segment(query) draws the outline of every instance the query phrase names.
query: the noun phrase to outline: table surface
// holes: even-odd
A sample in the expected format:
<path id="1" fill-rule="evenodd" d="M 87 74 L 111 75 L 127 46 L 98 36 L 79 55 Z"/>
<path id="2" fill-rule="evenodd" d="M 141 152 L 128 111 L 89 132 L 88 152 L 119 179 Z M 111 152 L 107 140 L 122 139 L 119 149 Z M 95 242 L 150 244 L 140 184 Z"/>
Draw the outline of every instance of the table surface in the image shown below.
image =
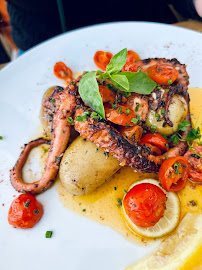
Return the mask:
<path id="1" fill-rule="evenodd" d="M 194 20 L 190 20 L 182 22 L 181 22 L 174 24 L 174 25 L 189 29 L 191 29 L 202 33 L 202 22 L 201 22 Z M 0 69 L 2 69 L 7 63 L 3 64 L 0 64 Z"/>

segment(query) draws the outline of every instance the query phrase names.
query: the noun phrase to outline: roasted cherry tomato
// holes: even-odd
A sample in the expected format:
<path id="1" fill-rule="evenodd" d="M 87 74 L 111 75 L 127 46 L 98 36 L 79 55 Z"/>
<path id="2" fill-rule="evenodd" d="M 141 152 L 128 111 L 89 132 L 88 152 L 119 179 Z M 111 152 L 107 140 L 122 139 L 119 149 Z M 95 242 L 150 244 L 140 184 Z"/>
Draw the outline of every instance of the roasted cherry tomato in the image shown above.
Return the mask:
<path id="1" fill-rule="evenodd" d="M 122 69 L 122 71 L 124 71 L 137 72 L 138 70 L 138 64 L 134 62 L 127 62 Z"/>
<path id="2" fill-rule="evenodd" d="M 163 162 L 160 168 L 159 173 L 159 180 L 166 191 L 178 191 L 182 190 L 185 186 L 188 178 L 188 164 L 187 160 L 184 157 L 180 156 L 176 156 L 178 157 L 173 157 L 169 158 Z"/>
<path id="3" fill-rule="evenodd" d="M 127 54 L 127 58 L 126 62 L 133 62 L 139 60 L 141 60 L 140 56 L 135 52 L 132 50 L 128 50 Z"/>
<path id="4" fill-rule="evenodd" d="M 107 86 L 99 85 L 99 91 L 102 98 L 103 103 L 110 102 L 110 103 L 114 103 L 116 100 L 116 95 L 114 91 L 110 90 Z"/>
<path id="5" fill-rule="evenodd" d="M 72 70 L 66 66 L 63 62 L 57 62 L 54 67 L 54 72 L 55 76 L 59 78 L 59 79 L 68 80 L 71 78 L 72 78 Z"/>
<path id="6" fill-rule="evenodd" d="M 121 125 L 124 126 L 134 125 L 134 123 L 130 121 L 132 120 L 136 119 L 136 115 L 131 108 L 124 104 L 117 104 L 113 106 L 116 108 L 113 108 L 111 104 L 104 104 L 106 120 L 107 120 L 115 124 Z"/>
<path id="7" fill-rule="evenodd" d="M 103 69 L 101 70 L 106 70 L 106 66 L 108 65 L 110 61 L 113 56 L 114 55 L 109 52 L 99 51 L 97 51 L 94 56 L 94 61 L 98 68 Z"/>
<path id="8" fill-rule="evenodd" d="M 146 147 L 150 148 L 151 152 L 152 155 L 156 155 L 157 156 L 161 155 L 161 150 L 156 146 L 149 143 L 140 142 L 139 144 L 141 145 L 145 145 Z"/>
<path id="9" fill-rule="evenodd" d="M 15 227 L 25 229 L 31 228 L 35 226 L 39 221 L 41 218 L 43 214 L 43 207 L 41 203 L 37 201 L 35 197 L 29 194 L 22 194 L 16 198 L 12 203 L 9 210 L 8 216 L 8 220 L 9 224 Z"/>
<path id="10" fill-rule="evenodd" d="M 138 226 L 143 227 L 151 227 L 155 225 L 163 216 L 164 212 L 166 208 L 166 203 L 167 199 L 165 194 L 162 189 L 157 186 L 153 184 L 147 183 L 138 184 L 131 188 L 125 196 L 123 201 L 123 205 L 126 213 L 133 223 Z"/>
<path id="11" fill-rule="evenodd" d="M 167 151 L 169 150 L 169 146 L 168 142 L 163 136 L 158 133 L 150 134 L 152 133 L 148 133 L 144 135 L 141 138 L 141 142 L 146 143 L 148 143 L 156 146 L 163 151 Z"/>
<path id="12" fill-rule="evenodd" d="M 156 64 L 158 65 L 153 65 L 148 68 L 146 72 L 147 72 L 148 76 L 157 83 L 163 85 L 168 85 L 173 83 L 177 78 L 179 74 L 178 70 L 177 70 L 173 67 L 171 65 L 165 64 Z"/>
<path id="13" fill-rule="evenodd" d="M 188 150 L 184 156 L 187 160 L 189 165 L 188 175 L 192 180 L 196 182 L 201 182 L 202 184 L 202 158 L 197 155 L 190 150 Z M 202 156 L 202 146 L 198 146 L 192 149 L 194 150 L 194 151 L 201 156 Z"/>

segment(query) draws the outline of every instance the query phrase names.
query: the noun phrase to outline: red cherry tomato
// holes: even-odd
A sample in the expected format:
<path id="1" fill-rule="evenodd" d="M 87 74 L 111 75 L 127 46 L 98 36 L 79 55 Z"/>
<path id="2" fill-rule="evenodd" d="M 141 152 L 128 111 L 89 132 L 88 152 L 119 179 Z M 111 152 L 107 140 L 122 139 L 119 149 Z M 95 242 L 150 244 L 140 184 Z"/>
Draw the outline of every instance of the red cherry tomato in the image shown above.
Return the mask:
<path id="1" fill-rule="evenodd" d="M 163 136 L 158 133 L 150 134 L 152 133 L 148 133 L 144 135 L 141 138 L 141 144 L 142 142 L 144 143 L 148 143 L 156 146 L 161 149 L 161 150 L 166 152 L 167 151 L 169 150 L 169 146 L 168 142 Z"/>
<path id="2" fill-rule="evenodd" d="M 132 189 L 131 188 L 125 196 L 123 201 L 123 205 L 126 213 L 132 222 L 136 225 L 142 227 L 151 227 L 155 225 L 160 219 L 163 215 L 166 208 L 166 201 L 167 199 L 165 194 L 162 189 L 157 186 L 153 184 L 147 183 L 136 184 Z"/>
<path id="3" fill-rule="evenodd" d="M 109 52 L 99 51 L 97 51 L 94 56 L 94 61 L 98 68 L 103 69 L 101 70 L 106 70 L 106 66 L 108 65 L 110 61 L 113 56 L 114 55 Z"/>
<path id="4" fill-rule="evenodd" d="M 25 229 L 31 228 L 35 226 L 39 221 L 41 218 L 43 214 L 43 207 L 41 203 L 37 201 L 35 197 L 29 194 L 22 194 L 16 198 L 12 203 L 9 210 L 8 216 L 8 220 L 9 224 L 15 227 Z"/>
<path id="5" fill-rule="evenodd" d="M 141 60 L 140 56 L 135 52 L 132 50 L 128 50 L 127 54 L 127 58 L 126 62 L 133 62 L 139 60 Z"/>
<path id="6" fill-rule="evenodd" d="M 173 83 L 177 78 L 179 74 L 179 73 L 173 66 L 166 64 L 156 64 L 158 65 L 153 65 L 148 68 L 146 72 L 147 72 L 148 76 L 157 83 L 163 85 L 168 85 Z"/>
<path id="7" fill-rule="evenodd" d="M 99 91 L 102 98 L 103 103 L 110 102 L 110 103 L 114 103 L 116 100 L 116 95 L 114 91 L 110 90 L 107 86 L 99 85 Z"/>
<path id="8" fill-rule="evenodd" d="M 134 62 L 127 62 L 122 69 L 122 71 L 124 71 L 137 72 L 138 70 L 138 64 Z"/>
<path id="9" fill-rule="evenodd" d="M 180 156 L 176 156 L 178 157 L 173 157 L 169 158 L 163 162 L 160 168 L 159 173 L 159 180 L 166 191 L 172 191 L 176 192 L 181 190 L 185 187 L 188 177 L 188 164 L 187 160 L 184 157 Z"/>
<path id="10" fill-rule="evenodd" d="M 189 165 L 188 176 L 189 177 L 196 182 L 198 182 L 202 183 L 202 158 L 197 155 L 190 150 L 188 150 L 184 156 L 188 162 Z M 192 149 L 197 153 L 202 156 L 202 146 L 198 146 L 194 148 Z"/>
<path id="11" fill-rule="evenodd" d="M 152 156 L 153 155 L 157 155 L 157 156 L 161 155 L 161 150 L 156 146 L 149 143 L 140 142 L 139 144 L 141 145 L 145 145 L 145 146 L 150 148 Z"/>
<path id="12" fill-rule="evenodd" d="M 55 76 L 59 78 L 59 79 L 68 80 L 71 78 L 72 78 L 72 70 L 66 66 L 63 62 L 57 62 L 54 67 L 54 72 Z"/>
<path id="13" fill-rule="evenodd" d="M 110 105 L 112 104 L 104 104 L 106 120 L 107 120 L 115 124 L 121 125 L 123 126 L 134 125 L 131 121 L 131 120 L 136 118 L 136 115 L 131 108 L 124 104 L 118 104 L 114 105 L 117 106 L 114 108 Z"/>

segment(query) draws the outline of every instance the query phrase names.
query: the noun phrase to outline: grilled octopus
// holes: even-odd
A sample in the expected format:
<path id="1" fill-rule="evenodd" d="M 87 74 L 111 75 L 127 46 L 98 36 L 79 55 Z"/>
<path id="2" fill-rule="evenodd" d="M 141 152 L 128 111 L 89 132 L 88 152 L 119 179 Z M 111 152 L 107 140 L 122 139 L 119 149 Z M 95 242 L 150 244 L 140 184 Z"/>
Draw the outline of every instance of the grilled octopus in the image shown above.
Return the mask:
<path id="1" fill-rule="evenodd" d="M 44 109 L 51 123 L 51 141 L 42 138 L 32 141 L 25 145 L 21 154 L 10 174 L 11 185 L 19 192 L 25 192 L 33 194 L 39 194 L 51 187 L 56 178 L 63 154 L 67 147 L 70 135 L 71 123 L 67 120 L 73 118 L 75 130 L 83 137 L 88 139 L 106 152 L 108 152 L 120 161 L 120 165 L 126 165 L 136 170 L 144 172 L 158 172 L 160 166 L 166 158 L 180 155 L 184 155 L 187 149 L 187 143 L 182 141 L 175 145 L 166 153 L 159 155 L 153 154 L 148 146 L 137 144 L 142 135 L 145 121 L 147 117 L 149 109 L 154 109 L 165 108 L 165 120 L 168 125 L 173 126 L 168 116 L 168 109 L 172 99 L 175 94 L 182 95 L 185 99 L 188 107 L 188 111 L 185 120 L 190 121 L 188 85 L 188 75 L 186 71 L 186 66 L 182 64 L 176 59 L 169 60 L 162 58 L 151 59 L 141 60 L 137 61 L 138 69 L 146 70 L 149 67 L 156 64 L 169 64 L 179 71 L 178 79 L 171 85 L 165 87 L 169 90 L 164 94 L 164 85 L 159 89 L 155 88 L 153 92 L 149 95 L 144 95 L 133 93 L 127 98 L 119 91 L 111 91 L 111 94 L 116 101 L 129 105 L 131 109 L 135 111 L 137 104 L 141 104 L 140 110 L 136 113 L 140 115 L 141 120 L 135 127 L 135 131 L 132 137 L 127 136 L 127 130 L 123 130 L 119 127 L 108 121 L 93 118 L 90 113 L 94 111 L 84 104 L 80 97 L 78 90 L 79 82 L 82 75 L 72 82 L 64 89 L 61 87 L 56 87 L 52 93 L 43 103 Z M 45 167 L 44 173 L 41 179 L 33 183 L 25 183 L 22 178 L 22 168 L 30 151 L 34 147 L 44 143 L 50 145 L 48 156 Z M 80 116 L 85 112 L 89 112 L 89 116 L 85 121 L 81 122 L 76 120 L 76 116 Z M 99 85 L 108 86 L 110 81 L 98 81 Z M 186 129 L 188 130 L 181 133 L 182 138 L 185 137 L 191 126 Z M 54 98 L 55 103 L 49 102 Z M 108 101 L 103 98 L 103 103 Z"/>

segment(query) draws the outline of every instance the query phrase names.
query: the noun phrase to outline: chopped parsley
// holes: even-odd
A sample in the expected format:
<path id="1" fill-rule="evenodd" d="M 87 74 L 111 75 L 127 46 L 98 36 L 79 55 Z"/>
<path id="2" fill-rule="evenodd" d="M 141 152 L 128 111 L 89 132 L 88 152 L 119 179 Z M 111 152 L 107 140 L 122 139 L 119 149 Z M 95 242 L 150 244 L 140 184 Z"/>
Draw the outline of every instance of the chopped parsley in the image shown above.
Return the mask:
<path id="1" fill-rule="evenodd" d="M 53 233 L 52 231 L 46 231 L 45 237 L 47 238 L 51 238 Z"/>

